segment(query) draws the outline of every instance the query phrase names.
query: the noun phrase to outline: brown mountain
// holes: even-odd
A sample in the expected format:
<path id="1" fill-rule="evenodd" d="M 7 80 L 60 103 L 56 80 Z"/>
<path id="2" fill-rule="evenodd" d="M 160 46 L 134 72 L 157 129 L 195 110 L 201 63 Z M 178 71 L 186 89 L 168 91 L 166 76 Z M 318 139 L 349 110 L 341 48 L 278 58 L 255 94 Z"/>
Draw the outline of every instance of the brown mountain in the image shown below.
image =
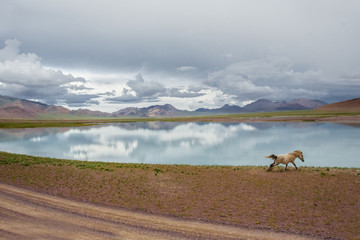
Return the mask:
<path id="1" fill-rule="evenodd" d="M 354 99 L 348 100 L 334 103 L 325 105 L 318 108 L 315 110 L 328 111 L 359 111 L 360 113 L 360 98 L 356 98 Z"/>
<path id="2" fill-rule="evenodd" d="M 90 116 L 110 116 L 110 114 L 97 111 L 92 111 L 85 109 L 71 110 L 61 106 L 49 105 L 38 102 L 21 99 L 14 98 L 6 96 L 0 96 L 0 119 L 21 119 L 34 118 L 38 117 L 42 114 L 54 114 L 63 115 Z"/>
<path id="3" fill-rule="evenodd" d="M 14 106 L 8 106 L 4 107 L 1 107 L 0 110 L 0 118 L 3 119 L 10 119 L 27 118 L 35 118 L 38 114 L 34 112 L 21 108 Z"/>
<path id="4" fill-rule="evenodd" d="M 111 115 L 111 114 L 99 111 L 94 111 L 87 109 L 79 109 L 75 110 L 71 110 L 69 114 L 77 116 L 84 116 L 101 117 L 110 117 Z"/>
<path id="5" fill-rule="evenodd" d="M 254 102 L 243 107 L 243 111 L 248 112 L 262 112 L 281 111 L 302 110 L 313 109 L 321 106 L 327 104 L 324 102 L 319 100 L 297 99 L 296 99 L 289 101 L 274 102 L 266 99 L 261 99 L 259 100 Z"/>
<path id="6" fill-rule="evenodd" d="M 310 100 L 302 98 L 298 99 L 295 99 L 286 103 L 291 104 L 298 104 L 308 109 L 313 109 L 326 105 L 327 103 L 323 101 L 319 100 Z"/>
<path id="7" fill-rule="evenodd" d="M 232 105 L 226 104 L 222 106 L 223 107 L 212 109 L 203 108 L 199 108 L 194 112 L 201 113 L 205 113 L 203 114 L 209 113 L 213 114 L 234 113 L 239 113 L 243 112 L 243 110 L 240 106 L 236 105 Z"/>
<path id="8" fill-rule="evenodd" d="M 243 107 L 244 112 L 266 112 L 275 111 L 294 110 L 303 110 L 307 109 L 307 108 L 297 103 L 279 102 L 275 102 L 265 99 L 261 99 L 259 100 L 254 102 Z"/>
<path id="9" fill-rule="evenodd" d="M 170 104 L 166 104 L 164 105 L 155 105 L 147 107 L 142 108 L 130 107 L 113 112 L 111 115 L 115 117 L 124 116 L 149 117 L 160 117 L 181 116 L 188 115 L 191 113 L 187 111 L 180 110 L 176 108 Z"/>
<path id="10" fill-rule="evenodd" d="M 143 113 L 140 108 L 134 107 L 126 107 L 128 108 L 121 109 L 117 111 L 112 113 L 112 116 L 116 117 L 117 116 L 137 116 L 144 115 L 144 111 Z"/>
<path id="11" fill-rule="evenodd" d="M 48 110 L 52 112 L 56 112 L 57 111 L 55 106 L 51 106 L 37 102 L 14 98 L 6 96 L 0 96 L 0 114 L 1 118 L 34 118 L 38 116 L 40 114 L 48 112 L 46 111 Z"/>
<path id="12" fill-rule="evenodd" d="M 199 113 L 210 114 L 217 114 L 221 113 L 225 114 L 234 113 L 259 112 L 283 111 L 314 109 L 321 106 L 325 105 L 326 103 L 322 101 L 318 100 L 296 99 L 289 101 L 274 102 L 270 100 L 266 99 L 261 99 L 242 107 L 235 105 L 224 105 L 223 107 L 214 109 L 199 108 L 195 112 Z"/>

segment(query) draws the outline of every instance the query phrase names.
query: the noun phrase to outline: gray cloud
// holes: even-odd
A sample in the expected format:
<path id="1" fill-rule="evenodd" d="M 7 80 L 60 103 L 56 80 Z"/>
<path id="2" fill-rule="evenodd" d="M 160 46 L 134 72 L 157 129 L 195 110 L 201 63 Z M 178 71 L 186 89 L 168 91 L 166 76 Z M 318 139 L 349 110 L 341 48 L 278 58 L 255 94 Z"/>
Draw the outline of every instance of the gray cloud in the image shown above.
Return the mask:
<path id="1" fill-rule="evenodd" d="M 104 100 L 114 103 L 120 103 L 133 102 L 133 103 L 145 101 L 151 102 L 158 101 L 160 97 L 190 98 L 202 96 L 205 94 L 201 93 L 201 89 L 183 89 L 172 87 L 169 88 L 158 82 L 150 81 L 145 81 L 141 73 L 138 73 L 135 77 L 135 79 L 128 80 L 126 84 L 127 88 L 123 88 L 121 96 L 109 97 Z"/>
<path id="2" fill-rule="evenodd" d="M 121 96 L 107 96 L 115 102 L 161 101 L 161 97 L 177 97 L 191 105 L 192 97 L 205 97 L 197 100 L 216 104 L 223 99 L 234 99 L 238 101 L 260 98 L 285 99 L 299 96 L 323 99 L 329 101 L 342 100 L 358 96 L 360 76 L 360 2 L 356 0 L 343 1 L 339 0 L 323 1 L 302 0 L 244 1 L 230 0 L 226 1 L 190 0 L 118 1 L 114 0 L 104 1 L 67 0 L 57 1 L 40 0 L 36 1 L 13 0 L 2 2 L 0 10 L 0 43 L 15 37 L 23 42 L 22 51 L 38 54 L 21 54 L 13 41 L 2 53 L 4 59 L 21 56 L 25 59 L 33 65 L 19 64 L 15 71 L 2 69 L 0 91 L 55 102 L 58 95 L 63 101 L 70 93 L 85 94 L 91 90 L 86 88 L 85 79 L 79 79 L 52 69 L 83 69 L 96 72 L 114 72 L 132 74 L 140 72 L 158 81 L 123 80 L 128 86 Z M 224 94 L 201 95 L 204 91 L 219 90 Z M 202 91 L 190 91 L 193 85 L 203 87 Z M 15 63 L 12 59 L 6 67 L 15 69 Z M 27 76 L 29 69 L 25 66 L 31 66 L 36 70 Z M 57 67 L 46 68 L 42 65 Z"/>
<path id="3" fill-rule="evenodd" d="M 105 101 L 107 101 L 111 103 L 117 104 L 118 103 L 138 103 L 142 101 L 143 99 L 137 96 L 133 95 L 129 89 L 124 88 L 122 91 L 122 95 L 120 96 L 115 96 L 114 97 L 115 93 L 108 94 L 112 96 L 113 97 L 109 97 L 105 98 Z"/>
<path id="4" fill-rule="evenodd" d="M 192 98 L 202 96 L 206 95 L 198 90 L 196 91 L 195 89 L 191 90 L 189 89 L 181 91 L 179 88 L 170 88 L 167 90 L 167 94 L 169 97 L 186 98 Z"/>
<path id="5" fill-rule="evenodd" d="M 186 72 L 195 70 L 198 68 L 191 66 L 184 66 L 176 68 L 176 71 L 181 72 Z"/>
<path id="6" fill-rule="evenodd" d="M 1 94 L 15 97 L 33 99 L 38 99 L 50 104 L 53 104 L 64 101 L 70 105 L 73 103 L 88 105 L 88 102 L 94 103 L 96 102 L 90 100 L 99 96 L 95 95 L 70 93 L 69 89 L 77 88 L 83 90 L 87 88 L 82 85 L 87 81 L 83 78 L 76 78 L 69 74 L 64 74 L 62 71 L 50 69 L 43 67 L 41 63 L 41 58 L 35 54 L 29 53 L 25 54 L 20 52 L 19 48 L 20 44 L 19 40 L 14 39 L 12 40 L 6 40 L 4 49 L 0 49 L 0 90 Z"/>
<path id="7" fill-rule="evenodd" d="M 249 61 L 245 61 L 232 64 L 219 71 L 212 72 L 205 83 L 210 86 L 219 89 L 224 93 L 232 96 L 241 101 L 252 99 L 266 98 L 274 100 L 285 100 L 297 98 L 323 99 L 328 97 L 332 93 L 331 89 L 334 85 L 338 86 L 339 82 L 330 84 L 327 82 L 330 76 L 320 70 L 307 69 L 306 67 L 291 63 L 288 59 L 276 57 Z"/>
<path id="8" fill-rule="evenodd" d="M 93 105 L 98 105 L 99 103 L 99 101 L 93 99 L 95 99 L 99 97 L 99 95 L 91 94 L 67 94 L 64 96 L 64 100 L 66 104 L 72 107 L 79 107 Z"/>
<path id="9" fill-rule="evenodd" d="M 137 74 L 134 80 L 130 80 L 127 82 L 127 86 L 133 91 L 134 91 L 136 95 L 138 98 L 147 99 L 155 99 L 159 97 L 160 96 L 165 95 L 166 91 L 166 88 L 161 84 L 157 82 L 149 81 L 145 81 L 141 74 Z"/>
<path id="10" fill-rule="evenodd" d="M 182 66 L 195 66 L 204 71 L 228 65 L 229 61 L 236 62 L 260 58 L 276 54 L 318 65 L 323 68 L 332 67 L 359 61 L 358 53 L 359 27 L 359 16 L 360 2 L 352 0 L 346 2 L 334 0 L 330 2 L 299 0 L 289 2 L 285 0 L 265 1 L 215 1 L 199 0 L 195 2 L 177 0 L 170 2 L 165 0 L 145 1 L 91 1 L 79 0 L 47 1 L 43 0 L 32 2 L 15 0 L 3 5 L 0 16 L 0 34 L 4 39 L 15 36 L 25 43 L 24 47 L 27 51 L 35 52 L 46 59 L 50 65 L 91 67 L 101 69 L 129 69 L 138 70 L 145 65 L 151 70 L 169 71 Z"/>
<path id="11" fill-rule="evenodd" d="M 143 101 L 143 99 L 137 97 L 132 95 L 126 94 L 128 95 L 122 95 L 117 97 L 113 97 L 105 98 L 106 101 L 110 103 L 116 104 L 121 103 L 139 103 Z"/>
<path id="12" fill-rule="evenodd" d="M 161 84 L 157 82 L 145 81 L 140 72 L 135 77 L 135 79 L 128 80 L 126 84 L 127 88 L 123 88 L 121 96 L 109 97 L 104 100 L 113 103 L 136 103 L 144 101 L 152 102 L 157 101 L 160 96 L 166 95 L 167 89 Z"/>
<path id="13" fill-rule="evenodd" d="M 42 66 L 40 57 L 35 54 L 27 53 L 28 54 L 19 53 L 20 42 L 15 39 L 9 39 L 5 41 L 5 47 L 0 50 L 0 59 L 1 63 L 0 68 L 0 78 L 2 83 L 10 84 L 14 84 L 21 85 L 25 87 L 39 87 L 43 86 L 45 81 L 47 86 L 57 86 L 73 82 L 85 82 L 85 79 L 81 78 L 75 78 L 71 75 L 64 75 L 61 71 L 57 71 L 52 69 L 47 69 Z"/>

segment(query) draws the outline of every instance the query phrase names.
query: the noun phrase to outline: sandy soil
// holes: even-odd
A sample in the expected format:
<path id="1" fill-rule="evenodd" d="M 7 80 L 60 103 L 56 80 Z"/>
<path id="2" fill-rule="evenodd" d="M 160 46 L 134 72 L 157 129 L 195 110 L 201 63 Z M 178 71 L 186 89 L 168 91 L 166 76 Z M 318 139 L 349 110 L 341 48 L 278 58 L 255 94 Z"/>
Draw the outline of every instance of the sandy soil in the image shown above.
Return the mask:
<path id="1" fill-rule="evenodd" d="M 30 191 L 4 184 L 0 184 L 0 238 L 3 239 L 311 239 L 304 236 L 286 234 L 260 230 L 248 229 L 206 223 L 193 221 L 188 221 L 112 208 L 78 202 Z"/>

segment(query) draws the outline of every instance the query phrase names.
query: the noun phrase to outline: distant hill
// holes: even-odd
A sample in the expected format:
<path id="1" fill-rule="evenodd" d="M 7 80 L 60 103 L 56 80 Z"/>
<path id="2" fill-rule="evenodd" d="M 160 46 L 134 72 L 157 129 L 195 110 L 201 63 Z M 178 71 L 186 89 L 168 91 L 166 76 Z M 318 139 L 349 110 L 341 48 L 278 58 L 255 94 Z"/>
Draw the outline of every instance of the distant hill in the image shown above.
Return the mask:
<path id="1" fill-rule="evenodd" d="M 360 98 L 356 98 L 354 99 L 348 100 L 334 103 L 325 105 L 318 108 L 315 110 L 326 111 L 359 111 L 360 113 Z"/>
<path id="2" fill-rule="evenodd" d="M 0 96 L 0 118 L 5 119 L 17 119 L 32 118 L 36 118 L 43 114 L 48 114 L 76 116 L 99 116 L 103 117 L 110 116 L 110 114 L 102 112 L 97 111 L 93 111 L 85 109 L 71 110 L 61 106 L 49 105 L 38 102 L 21 99 L 4 96 Z"/>
<path id="3" fill-rule="evenodd" d="M 32 101 L 14 98 L 6 96 L 0 96 L 0 114 L 1 118 L 36 118 L 39 114 L 48 113 L 59 113 L 61 112 L 67 114 L 71 110 L 61 107 L 54 106 Z"/>
<path id="4" fill-rule="evenodd" d="M 295 99 L 290 101 L 274 102 L 270 100 L 266 99 L 261 99 L 242 107 L 235 105 L 229 105 L 227 104 L 220 108 L 212 109 L 200 108 L 194 111 L 200 113 L 216 114 L 225 113 L 236 113 L 259 112 L 283 111 L 287 110 L 299 110 L 314 109 L 321 106 L 326 105 L 326 103 L 322 101 L 318 100 L 299 99 Z"/>
<path id="5" fill-rule="evenodd" d="M 319 100 L 311 100 L 300 98 L 302 99 L 295 99 L 291 101 L 287 102 L 290 104 L 298 104 L 303 106 L 307 108 L 308 109 L 314 109 L 322 106 L 327 104 L 326 102 Z"/>
<path id="6" fill-rule="evenodd" d="M 62 118 L 78 116 L 91 117 L 164 117 L 187 116 L 201 115 L 228 114 L 254 112 L 268 112 L 273 111 L 296 110 L 313 109 L 325 105 L 326 103 L 319 100 L 296 99 L 291 101 L 275 102 L 265 99 L 261 99 L 243 107 L 226 104 L 219 108 L 214 109 L 200 108 L 194 111 L 190 111 L 180 110 L 169 104 L 161 105 L 155 105 L 142 108 L 130 107 L 118 110 L 112 113 L 108 113 L 99 111 L 93 111 L 86 109 L 71 110 L 62 106 L 48 105 L 43 103 L 4 96 L 0 96 L 0 119 L 28 119 L 41 117 L 45 118 L 50 116 Z"/>
<path id="7" fill-rule="evenodd" d="M 70 115 L 79 116 L 84 116 L 101 117 L 109 117 L 112 115 L 109 113 L 98 111 L 94 111 L 87 109 L 81 109 L 81 108 L 79 109 L 70 111 Z"/>
<path id="8" fill-rule="evenodd" d="M 115 117 L 124 116 L 145 117 L 160 117 L 181 116 L 188 115 L 191 113 L 188 111 L 179 110 L 170 104 L 166 104 L 164 105 L 156 105 L 142 108 L 130 107 L 113 112 L 111 115 Z"/>
<path id="9" fill-rule="evenodd" d="M 199 113 L 219 113 L 217 114 L 226 113 L 239 113 L 243 112 L 243 110 L 240 106 L 234 105 L 225 104 L 225 105 L 220 108 L 213 109 L 201 108 L 198 109 L 194 111 L 196 112 Z"/>
<path id="10" fill-rule="evenodd" d="M 247 105 L 243 108 L 246 112 L 265 112 L 276 111 L 295 110 L 301 110 L 310 109 L 298 103 L 294 102 L 275 102 L 265 99 L 261 99 L 257 101 Z"/>

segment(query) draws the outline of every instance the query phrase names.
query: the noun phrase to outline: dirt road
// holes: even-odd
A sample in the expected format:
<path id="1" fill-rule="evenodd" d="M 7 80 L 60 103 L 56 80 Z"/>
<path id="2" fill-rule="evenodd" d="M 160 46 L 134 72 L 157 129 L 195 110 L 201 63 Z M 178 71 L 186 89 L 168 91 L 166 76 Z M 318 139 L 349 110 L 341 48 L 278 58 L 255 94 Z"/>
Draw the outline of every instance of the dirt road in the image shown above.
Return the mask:
<path id="1" fill-rule="evenodd" d="M 128 211 L 81 203 L 18 188 L 0 183 L 0 239 L 308 239 L 302 236 L 293 235 L 256 230 L 244 229 L 239 228 L 193 221 L 185 221 L 177 219 L 151 215 Z"/>

